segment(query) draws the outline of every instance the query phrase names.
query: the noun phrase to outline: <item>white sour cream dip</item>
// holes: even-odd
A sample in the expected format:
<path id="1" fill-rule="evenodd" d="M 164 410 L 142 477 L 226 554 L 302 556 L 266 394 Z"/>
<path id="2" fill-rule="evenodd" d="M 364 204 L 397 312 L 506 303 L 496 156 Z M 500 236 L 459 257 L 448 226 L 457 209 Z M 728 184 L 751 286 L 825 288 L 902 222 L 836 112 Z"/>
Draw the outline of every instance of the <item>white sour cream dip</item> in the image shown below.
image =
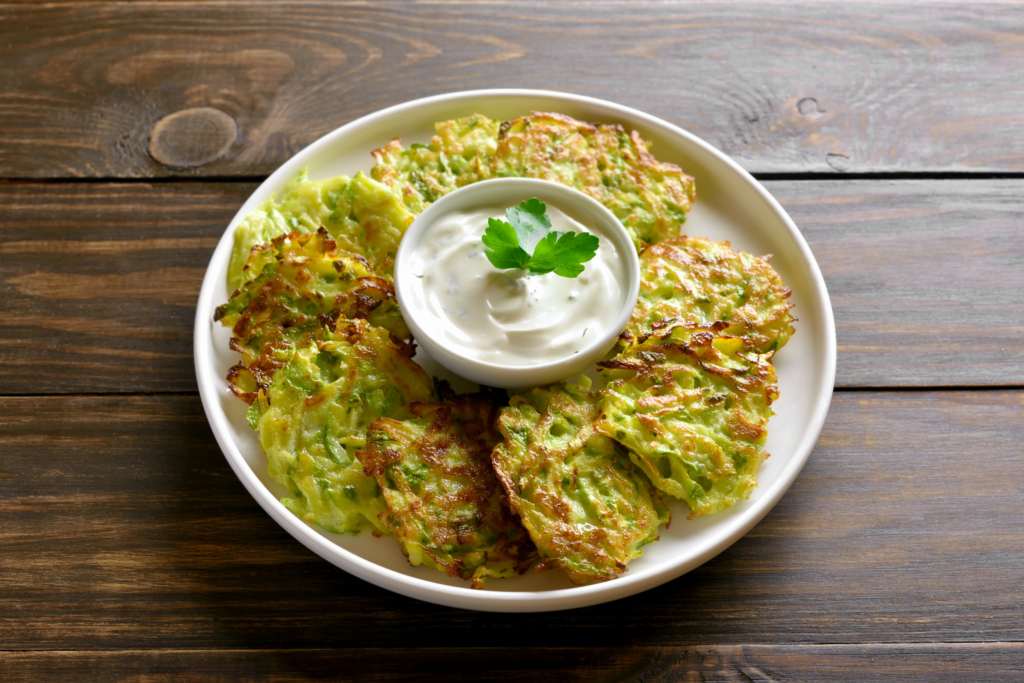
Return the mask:
<path id="1" fill-rule="evenodd" d="M 548 203 L 547 212 L 555 232 L 589 232 L 599 238 L 599 249 L 577 278 L 567 278 L 552 273 L 531 276 L 520 270 L 499 270 L 488 261 L 482 240 L 489 218 L 505 219 L 504 205 L 448 214 L 429 226 L 407 262 L 413 277 L 408 279 L 407 296 L 417 309 L 429 313 L 419 319 L 435 342 L 460 355 L 496 365 L 522 367 L 542 365 L 567 358 L 592 345 L 606 331 L 624 307 L 629 273 L 613 242 L 602 231 L 579 223 Z"/>

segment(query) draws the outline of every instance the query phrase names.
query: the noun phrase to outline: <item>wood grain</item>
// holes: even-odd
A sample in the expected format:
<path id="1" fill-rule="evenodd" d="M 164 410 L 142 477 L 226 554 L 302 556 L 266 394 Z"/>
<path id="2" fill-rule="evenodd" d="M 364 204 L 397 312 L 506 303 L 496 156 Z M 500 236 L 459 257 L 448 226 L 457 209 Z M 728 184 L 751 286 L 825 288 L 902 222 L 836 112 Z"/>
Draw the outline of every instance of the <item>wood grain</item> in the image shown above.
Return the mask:
<path id="1" fill-rule="evenodd" d="M 22 4 L 0 6 L 0 61 L 5 67 L 0 106 L 0 178 L 218 176 L 265 175 L 321 135 L 359 116 L 419 97 L 479 87 L 516 87 L 560 90 L 609 99 L 651 112 L 694 132 L 756 172 L 1024 172 L 1024 8 L 1018 5 L 923 3 L 744 3 L 516 2 L 504 1 L 471 3 L 118 3 Z M 170 132 L 167 117 L 185 117 Z"/>
<path id="2" fill-rule="evenodd" d="M 853 392 L 837 394 L 819 443 L 799 479 L 763 522 L 723 554 L 688 575 L 640 595 L 601 606 L 540 616 L 480 614 L 430 605 L 373 587 L 323 562 L 286 534 L 258 507 L 232 473 L 211 436 L 197 396 L 0 398 L 0 650 L 375 648 L 594 648 L 689 647 L 739 644 L 798 645 L 887 643 L 1016 642 L 1024 640 L 1020 590 L 1024 577 L 1024 550 L 1019 541 L 1019 521 L 1024 513 L 1024 391 L 951 392 Z"/>
<path id="3" fill-rule="evenodd" d="M 73 184 L 6 183 L 0 191 L 0 291 L 5 311 L 0 318 L 0 379 L 3 394 L 87 392 L 188 391 L 196 389 L 191 351 L 195 299 L 212 251 L 229 220 L 255 186 L 251 183 Z M 1024 347 L 1018 342 L 1024 332 L 1024 218 L 1020 206 L 1024 180 L 979 180 L 975 181 L 774 181 L 767 184 L 804 232 L 826 279 L 835 312 L 839 348 L 837 385 L 841 387 L 1022 385 Z"/>
<path id="4" fill-rule="evenodd" d="M 1024 380 L 1024 224 L 1024 184 L 1020 181 L 871 181 L 769 182 L 765 184 L 791 215 L 809 244 L 824 274 L 835 316 L 838 350 L 836 387 L 891 386 L 1020 385 Z"/>
<path id="5" fill-rule="evenodd" d="M 612 648 L 532 648 L 517 650 L 514 657 L 505 648 L 491 647 L 475 649 L 403 647 L 400 658 L 391 649 L 283 650 L 167 650 L 75 652 L 0 652 L 0 663 L 8 683 L 64 681 L 84 671 L 104 671 L 108 680 L 183 681 L 227 681 L 267 679 L 275 681 L 311 680 L 404 683 L 438 682 L 453 683 L 507 683 L 548 680 L 563 683 L 676 683 L 682 681 L 733 681 L 746 683 L 851 681 L 889 683 L 897 676 L 902 683 L 931 683 L 937 680 L 969 680 L 976 683 L 1013 681 L 1024 667 L 1024 645 L 1017 643 L 977 644 L 952 643 L 948 644 L 904 645 L 776 646 L 766 645 Z"/>
<path id="6" fill-rule="evenodd" d="M 0 383 L 4 394 L 123 391 L 176 391 L 196 389 L 192 357 L 192 329 L 200 284 L 214 247 L 228 222 L 254 188 L 253 184 L 73 185 L 30 185 L 0 183 L 0 292 L 3 302 L 0 318 Z"/>

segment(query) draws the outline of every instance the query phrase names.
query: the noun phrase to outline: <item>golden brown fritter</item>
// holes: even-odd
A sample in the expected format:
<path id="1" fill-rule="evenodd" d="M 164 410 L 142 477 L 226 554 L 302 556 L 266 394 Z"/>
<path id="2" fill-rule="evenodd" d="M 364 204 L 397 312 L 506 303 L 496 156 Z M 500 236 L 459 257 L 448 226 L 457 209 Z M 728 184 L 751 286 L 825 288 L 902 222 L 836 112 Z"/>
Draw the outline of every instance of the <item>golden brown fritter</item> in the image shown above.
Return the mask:
<path id="1" fill-rule="evenodd" d="M 677 236 L 695 197 L 694 181 L 677 166 L 654 159 L 640 135 L 615 124 L 592 124 L 554 113 L 533 112 L 527 116 L 499 123 L 480 115 L 438 123 L 436 135 L 429 146 L 416 145 L 406 150 L 396 138 L 374 153 L 377 161 L 371 175 L 400 195 L 411 211 L 418 212 L 442 195 L 470 183 L 490 178 L 523 177 L 549 180 L 575 188 L 598 200 L 620 219 L 630 233 L 639 252 L 644 245 Z"/>
<path id="2" fill-rule="evenodd" d="M 384 418 L 374 421 L 368 428 L 366 448 L 357 453 L 367 475 L 376 477 L 388 509 L 379 516 L 384 526 L 393 533 L 413 567 L 422 564 L 472 582 L 472 588 L 482 588 L 487 577 L 513 577 L 525 572 L 536 557 L 536 550 L 516 515 L 501 503 L 503 492 L 491 464 L 490 453 L 501 437 L 495 427 L 497 412 L 492 402 L 480 394 L 462 395 L 451 402 L 415 403 L 409 408 L 414 416 L 402 421 Z"/>
<path id="3" fill-rule="evenodd" d="M 408 149 L 404 148 L 398 138 L 392 139 L 383 147 L 372 152 L 377 162 L 371 172 L 371 177 L 392 189 L 403 201 L 410 211 L 417 214 L 442 196 L 462 186 L 490 177 L 487 161 L 494 154 L 500 122 L 477 115 L 436 123 L 436 133 L 430 145 L 414 144 Z"/>
<path id="4" fill-rule="evenodd" d="M 503 123 L 498 138 L 498 146 L 490 163 L 491 177 L 528 177 L 554 181 L 582 191 L 605 205 L 627 227 L 639 252 L 644 243 L 653 243 L 677 236 L 695 197 L 694 181 L 676 165 L 658 161 L 649 153 L 647 144 L 636 131 L 628 132 L 619 124 L 590 124 L 556 113 L 533 112 L 528 116 Z"/>
<path id="5" fill-rule="evenodd" d="M 313 234 L 290 233 L 253 249 L 246 267 L 256 274 L 254 278 L 245 280 L 229 301 L 216 310 L 215 319 L 233 330 L 231 348 L 242 354 L 243 362 L 232 369 L 228 379 L 233 392 L 251 405 L 259 388 L 267 389 L 287 357 L 285 350 L 306 347 L 316 340 L 323 340 L 325 331 L 334 328 L 339 319 L 366 319 L 372 324 L 385 328 L 406 351 L 411 353 L 411 335 L 398 309 L 392 283 L 373 274 L 363 256 L 339 250 L 336 241 L 322 228 Z"/>
<path id="6" fill-rule="evenodd" d="M 256 277 L 257 273 L 243 271 L 252 249 L 290 232 L 311 233 L 322 227 L 337 241 L 341 249 L 364 257 L 372 269 L 380 276 L 390 279 L 399 242 L 415 217 L 398 196 L 383 185 L 360 172 L 353 177 L 341 176 L 320 181 L 309 181 L 304 168 L 278 195 L 273 196 L 247 215 L 235 230 L 234 245 L 228 272 L 228 288 L 238 288 L 246 278 Z"/>
<path id="7" fill-rule="evenodd" d="M 611 439 L 596 432 L 593 424 L 600 414 L 600 395 L 588 390 L 589 382 L 584 377 L 579 385 L 563 383 L 514 395 L 509 406 L 501 411 L 498 427 L 506 440 L 492 451 L 493 462 L 513 510 L 519 514 L 544 561 L 538 569 L 563 568 L 572 582 L 581 585 L 610 579 L 626 571 L 628 562 L 642 554 L 641 547 L 656 540 L 659 525 L 668 521 L 669 513 L 649 481 Z"/>
<path id="8" fill-rule="evenodd" d="M 756 475 L 767 453 L 763 451 L 772 402 L 778 397 L 775 372 L 768 360 L 771 354 L 760 355 L 739 337 L 722 337 L 709 332 L 678 327 L 659 336 L 652 336 L 619 357 L 599 364 L 608 385 L 603 395 L 601 416 L 594 428 L 628 448 L 630 456 L 660 490 L 686 501 L 692 512 L 691 517 L 718 512 L 748 497 L 756 485 Z"/>
<path id="9" fill-rule="evenodd" d="M 386 505 L 375 480 L 365 475 L 355 452 L 365 446 L 368 425 L 382 416 L 400 420 L 412 417 L 410 404 L 435 399 L 432 380 L 391 338 L 387 331 L 361 320 L 340 320 L 335 331 L 326 330 L 325 339 L 288 352 L 282 367 L 276 372 L 269 391 L 260 390 L 249 412 L 251 422 L 260 434 L 260 444 L 269 457 L 269 474 L 288 489 L 290 495 L 281 502 L 298 517 L 336 533 L 354 533 L 368 520 L 380 533 L 388 530 L 378 517 Z"/>
<path id="10" fill-rule="evenodd" d="M 731 250 L 729 242 L 715 242 L 704 238 L 683 236 L 652 245 L 641 254 L 641 284 L 636 308 L 621 338 L 627 344 L 641 341 L 653 332 L 663 331 L 680 325 L 695 329 L 708 329 L 720 334 L 743 337 L 750 347 L 762 353 L 781 348 L 793 332 L 790 293 L 766 258 Z"/>

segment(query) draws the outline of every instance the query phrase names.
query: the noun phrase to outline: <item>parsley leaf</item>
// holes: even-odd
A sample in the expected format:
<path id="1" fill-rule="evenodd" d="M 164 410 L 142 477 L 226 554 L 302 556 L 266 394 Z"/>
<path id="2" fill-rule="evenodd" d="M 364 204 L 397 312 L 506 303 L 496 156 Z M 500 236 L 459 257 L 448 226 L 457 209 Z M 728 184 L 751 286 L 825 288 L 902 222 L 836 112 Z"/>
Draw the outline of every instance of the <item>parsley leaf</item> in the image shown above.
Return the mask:
<path id="1" fill-rule="evenodd" d="M 568 232 L 564 233 L 549 232 L 537 245 L 530 261 L 527 266 L 531 273 L 541 274 L 553 271 L 559 276 L 574 278 L 584 271 L 583 264 L 594 257 L 599 244 L 598 238 L 592 234 Z"/>
<path id="2" fill-rule="evenodd" d="M 551 222 L 546 213 L 546 205 L 534 197 L 506 210 L 507 222 L 491 218 L 482 240 L 487 258 L 498 269 L 525 269 L 531 274 L 543 274 L 551 272 L 564 277 L 576 278 L 585 269 L 582 264 L 594 258 L 599 244 L 598 238 L 590 233 L 560 232 L 551 230 Z"/>
<path id="3" fill-rule="evenodd" d="M 525 268 L 530 261 L 531 255 L 521 248 L 517 234 L 513 226 L 499 219 L 491 218 L 488 221 L 488 227 L 482 239 L 483 244 L 488 248 L 485 253 L 491 263 L 497 268 Z"/>
<path id="4" fill-rule="evenodd" d="M 535 197 L 523 202 L 517 207 L 512 207 L 506 210 L 506 217 L 514 228 L 519 241 L 519 245 L 528 253 L 533 253 L 536 245 L 551 229 L 551 220 L 546 214 L 546 205 Z"/>

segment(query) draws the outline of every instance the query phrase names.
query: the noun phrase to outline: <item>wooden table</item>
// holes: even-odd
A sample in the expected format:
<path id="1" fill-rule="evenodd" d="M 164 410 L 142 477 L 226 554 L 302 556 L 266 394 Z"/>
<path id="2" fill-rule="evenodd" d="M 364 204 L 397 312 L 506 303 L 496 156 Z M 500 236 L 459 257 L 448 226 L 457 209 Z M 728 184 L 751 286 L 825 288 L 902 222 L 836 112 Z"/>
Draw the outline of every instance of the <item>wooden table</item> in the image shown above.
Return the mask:
<path id="1" fill-rule="evenodd" d="M 1024 15 L 1018 4 L 891 4 L 534 2 L 217 3 L 164 0 L 144 3 L 84 2 L 0 5 L 0 582 L 0 679 L 5 681 L 330 679 L 347 681 L 1007 681 L 1024 679 Z M 211 436 L 196 390 L 191 349 L 195 298 L 212 250 L 234 212 L 265 176 L 305 145 L 345 122 L 386 106 L 431 94 L 484 87 L 538 87 L 592 95 L 643 109 L 693 131 L 743 164 L 781 201 L 809 241 L 830 289 L 839 336 L 837 388 L 822 436 L 800 478 L 768 517 L 729 550 L 690 574 L 636 597 L 592 608 L 541 615 L 493 615 L 438 607 L 386 592 L 343 573 L 300 546 L 261 510 L 234 476 Z"/>

